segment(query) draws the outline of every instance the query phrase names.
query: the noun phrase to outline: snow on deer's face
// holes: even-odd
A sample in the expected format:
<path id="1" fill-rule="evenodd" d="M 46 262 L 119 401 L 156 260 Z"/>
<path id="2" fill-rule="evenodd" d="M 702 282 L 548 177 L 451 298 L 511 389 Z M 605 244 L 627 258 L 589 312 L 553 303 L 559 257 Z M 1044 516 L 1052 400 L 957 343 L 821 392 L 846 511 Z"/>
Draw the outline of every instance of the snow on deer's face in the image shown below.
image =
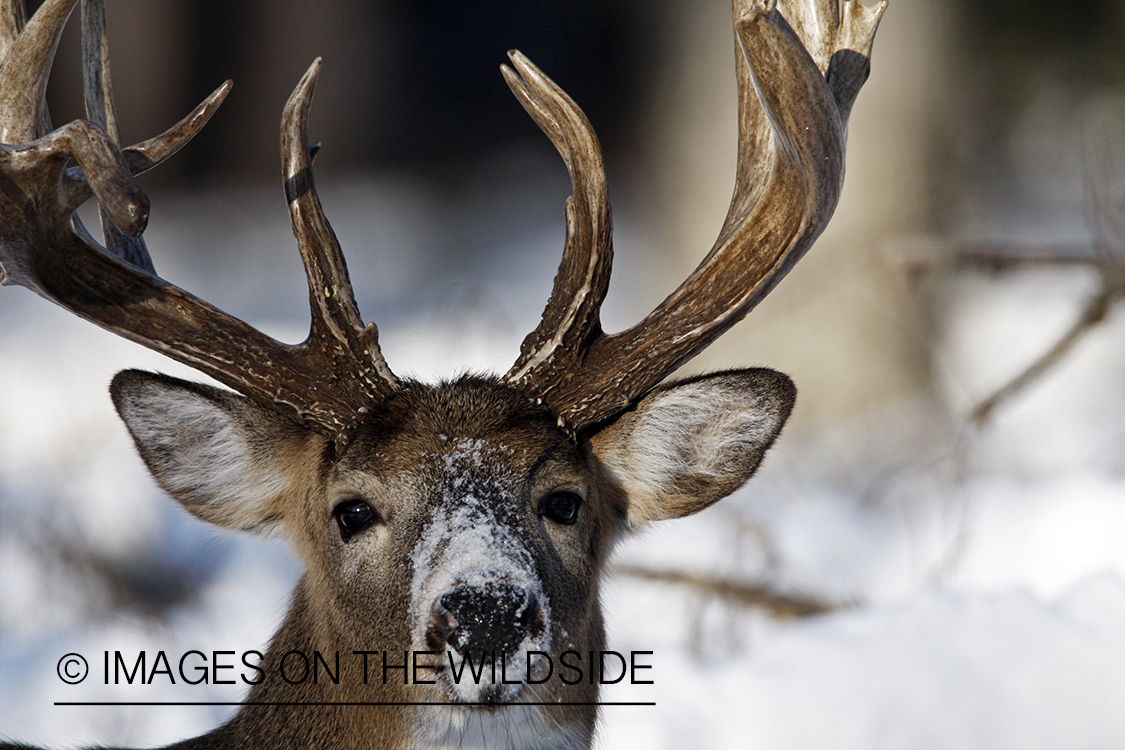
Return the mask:
<path id="1" fill-rule="evenodd" d="M 431 514 L 411 552 L 412 575 L 410 606 L 414 650 L 455 654 L 453 668 L 464 662 L 485 666 L 480 679 L 445 682 L 453 697 L 468 703 L 514 699 L 536 660 L 532 652 L 545 652 L 552 643 L 551 609 L 532 550 L 534 543 L 529 534 L 527 509 L 517 490 L 519 483 L 505 468 L 517 449 L 487 439 L 438 437 L 449 444 L 449 451 L 432 457 L 443 465 L 440 501 L 431 507 Z"/>

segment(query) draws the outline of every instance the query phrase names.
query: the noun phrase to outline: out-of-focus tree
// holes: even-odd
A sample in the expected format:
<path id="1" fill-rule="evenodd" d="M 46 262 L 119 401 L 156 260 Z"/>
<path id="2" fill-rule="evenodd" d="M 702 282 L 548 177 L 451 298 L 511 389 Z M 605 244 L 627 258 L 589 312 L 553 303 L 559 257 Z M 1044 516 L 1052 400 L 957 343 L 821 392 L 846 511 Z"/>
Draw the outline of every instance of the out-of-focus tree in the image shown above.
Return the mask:
<path id="1" fill-rule="evenodd" d="M 427 172 L 452 178 L 487 161 L 497 150 L 523 141 L 535 148 L 550 148 L 508 91 L 498 71 L 508 49 L 519 48 L 566 88 L 595 122 L 608 153 L 627 147 L 640 84 L 648 70 L 653 12 L 632 0 L 434 0 L 332 1 L 296 0 L 221 2 L 213 0 L 110 0 L 108 7 L 115 80 L 125 139 L 146 137 L 171 123 L 227 78 L 235 80 L 235 90 L 215 119 L 183 156 L 166 166 L 154 178 L 276 172 L 278 118 L 286 97 L 314 56 L 326 59 L 314 110 L 313 135 L 327 145 L 318 162 L 353 171 L 381 167 Z M 60 122 L 81 115 L 76 29 L 68 29 L 52 79 L 52 109 Z"/>

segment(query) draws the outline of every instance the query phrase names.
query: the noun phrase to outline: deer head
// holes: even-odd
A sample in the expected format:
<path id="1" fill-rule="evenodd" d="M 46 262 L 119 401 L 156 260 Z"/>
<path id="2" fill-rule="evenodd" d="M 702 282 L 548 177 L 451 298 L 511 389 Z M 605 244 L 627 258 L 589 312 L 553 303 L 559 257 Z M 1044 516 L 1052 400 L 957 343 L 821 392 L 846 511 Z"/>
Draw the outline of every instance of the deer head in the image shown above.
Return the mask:
<path id="1" fill-rule="evenodd" d="M 27 24 L 19 0 L 0 0 L 0 281 L 22 285 L 107 329 L 192 366 L 235 392 L 138 371 L 121 372 L 111 384 L 112 399 L 156 481 L 192 514 L 221 527 L 286 536 L 306 566 L 288 615 L 261 664 L 264 676 L 238 715 L 191 747 L 587 747 L 596 717 L 597 685 L 559 678 L 560 659 L 605 648 L 598 580 L 613 542 L 638 525 L 695 513 L 737 489 L 751 477 L 791 411 L 796 393 L 788 377 L 766 369 L 739 370 L 665 384 L 661 381 L 749 312 L 805 253 L 828 222 L 841 190 L 847 116 L 868 71 L 871 42 L 882 10 L 842 0 L 734 0 L 740 135 L 735 193 L 717 242 L 693 274 L 643 321 L 609 336 L 598 323 L 611 265 L 610 214 L 600 149 L 589 123 L 572 100 L 518 51 L 501 70 L 515 95 L 561 153 L 572 180 L 563 260 L 541 321 L 506 374 L 427 385 L 395 377 L 380 353 L 376 329 L 359 317 L 341 250 L 317 200 L 306 122 L 320 63 L 314 61 L 285 106 L 282 122 L 283 179 L 293 227 L 308 279 L 313 325 L 304 344 L 284 345 L 158 277 L 141 237 L 149 202 L 133 178 L 169 156 L 201 129 L 229 91 L 228 82 L 167 133 L 127 149 L 118 146 L 100 1 L 82 3 L 88 119 L 51 130 L 43 96 L 55 44 L 76 0 L 47 0 Z M 293 686 L 275 677 L 285 653 L 344 653 L 338 683 Z M 93 240 L 73 211 L 91 196 L 101 205 L 106 246 Z M 482 672 L 471 681 L 459 667 Z"/>

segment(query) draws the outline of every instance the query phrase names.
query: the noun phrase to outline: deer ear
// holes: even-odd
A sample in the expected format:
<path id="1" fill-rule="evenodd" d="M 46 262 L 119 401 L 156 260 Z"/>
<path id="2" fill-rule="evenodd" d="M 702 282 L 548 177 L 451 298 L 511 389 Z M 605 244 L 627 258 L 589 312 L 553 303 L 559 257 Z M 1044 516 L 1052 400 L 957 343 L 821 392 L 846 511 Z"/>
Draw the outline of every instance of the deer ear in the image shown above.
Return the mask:
<path id="1" fill-rule="evenodd" d="M 157 374 L 128 370 L 116 374 L 110 388 L 115 407 L 128 428 L 141 455 L 158 484 L 195 516 L 224 528 L 269 533 L 277 532 L 283 517 L 283 499 L 299 488 L 293 468 L 315 459 L 314 436 L 296 424 L 233 393 Z"/>
<path id="2" fill-rule="evenodd" d="M 797 391 L 787 376 L 769 369 L 749 369 L 716 374 L 662 386 L 645 396 L 632 409 L 594 435 L 590 441 L 597 458 L 624 490 L 628 503 L 628 523 L 634 527 L 645 522 L 685 516 L 700 511 L 738 489 L 752 476 L 791 412 Z"/>

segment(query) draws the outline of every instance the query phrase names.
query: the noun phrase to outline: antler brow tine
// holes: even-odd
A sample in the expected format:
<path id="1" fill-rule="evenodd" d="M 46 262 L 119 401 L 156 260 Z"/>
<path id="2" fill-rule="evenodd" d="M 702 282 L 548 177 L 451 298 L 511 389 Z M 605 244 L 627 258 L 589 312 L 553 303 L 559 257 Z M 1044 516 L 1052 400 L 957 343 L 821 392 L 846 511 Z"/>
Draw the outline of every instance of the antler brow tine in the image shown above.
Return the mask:
<path id="1" fill-rule="evenodd" d="M 316 190 L 312 170 L 313 149 L 307 138 L 307 123 L 314 89 L 321 65 L 321 59 L 317 58 L 304 75 L 287 102 L 283 113 L 281 134 L 283 178 L 293 230 L 307 275 L 313 320 L 309 343 L 331 352 L 334 358 L 349 360 L 335 363 L 332 370 L 359 375 L 370 392 L 370 400 L 379 400 L 398 388 L 398 380 L 389 368 L 379 349 L 375 324 L 364 325 L 359 314 L 342 249 L 325 215 Z"/>
<path id="2" fill-rule="evenodd" d="M 566 242 L 560 269 L 540 325 L 523 341 L 520 358 L 505 377 L 508 382 L 519 383 L 548 360 L 569 360 L 569 355 L 581 352 L 587 339 L 601 333 L 599 310 L 608 288 L 612 259 L 611 221 L 601 149 L 593 130 L 581 109 L 553 82 L 519 52 L 508 53 L 518 73 L 505 66 L 501 69 L 508 84 L 523 106 L 552 141 L 564 160 L 572 180 L 573 195 L 566 203 Z"/>

